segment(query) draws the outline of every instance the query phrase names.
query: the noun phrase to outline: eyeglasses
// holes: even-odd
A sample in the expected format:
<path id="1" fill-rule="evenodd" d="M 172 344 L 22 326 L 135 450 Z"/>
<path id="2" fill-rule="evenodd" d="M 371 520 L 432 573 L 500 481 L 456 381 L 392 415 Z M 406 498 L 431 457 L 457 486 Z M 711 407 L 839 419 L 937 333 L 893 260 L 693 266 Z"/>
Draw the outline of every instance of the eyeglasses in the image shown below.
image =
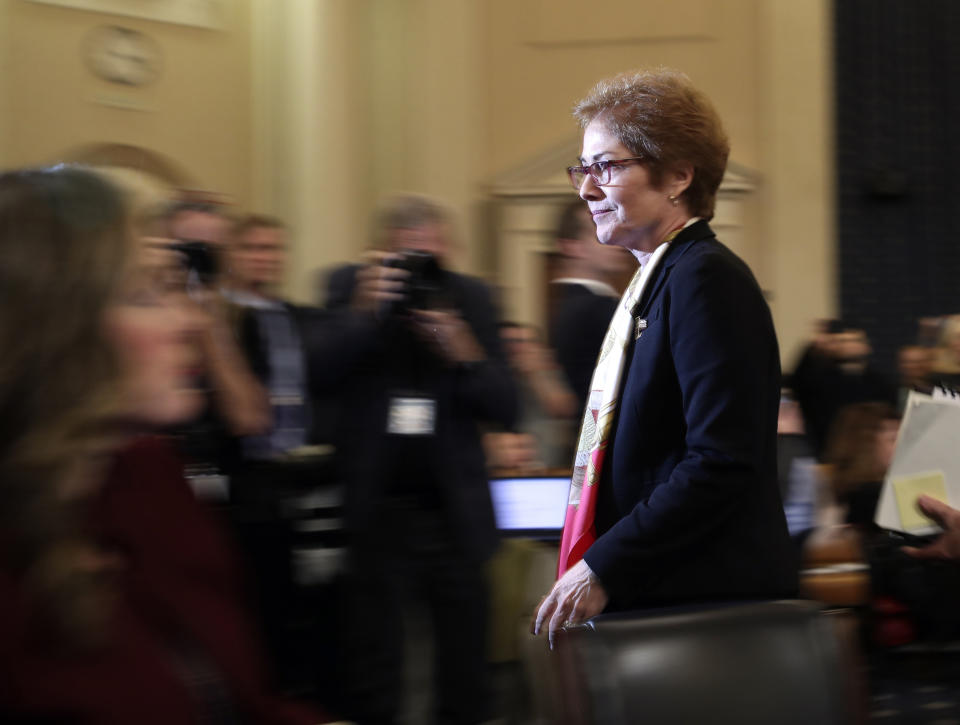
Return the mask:
<path id="1" fill-rule="evenodd" d="M 633 162 L 642 160 L 646 157 L 632 157 L 623 159 L 597 161 L 591 164 L 583 166 L 572 166 L 567 168 L 567 173 L 574 188 L 579 190 L 588 174 L 592 177 L 595 183 L 602 186 L 611 183 L 611 168 L 623 166 Z"/>

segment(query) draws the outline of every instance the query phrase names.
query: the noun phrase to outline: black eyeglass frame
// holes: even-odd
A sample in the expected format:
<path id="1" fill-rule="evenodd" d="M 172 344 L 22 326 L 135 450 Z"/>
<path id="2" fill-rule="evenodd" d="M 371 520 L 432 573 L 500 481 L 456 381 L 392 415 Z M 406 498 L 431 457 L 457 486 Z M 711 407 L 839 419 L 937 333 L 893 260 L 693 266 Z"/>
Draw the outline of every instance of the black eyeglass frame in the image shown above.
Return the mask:
<path id="1" fill-rule="evenodd" d="M 626 165 L 632 162 L 644 160 L 648 157 L 640 156 L 621 159 L 605 160 L 600 160 L 588 165 L 567 167 L 567 174 L 574 188 L 579 190 L 588 174 L 592 177 L 598 186 L 609 184 L 611 180 L 611 169 Z"/>

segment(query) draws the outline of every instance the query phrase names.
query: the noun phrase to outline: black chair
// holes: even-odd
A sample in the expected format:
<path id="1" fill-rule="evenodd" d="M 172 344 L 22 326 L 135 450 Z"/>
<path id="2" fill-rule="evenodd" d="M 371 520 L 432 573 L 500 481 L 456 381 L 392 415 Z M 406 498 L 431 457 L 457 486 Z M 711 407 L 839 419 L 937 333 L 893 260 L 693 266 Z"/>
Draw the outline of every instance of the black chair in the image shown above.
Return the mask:
<path id="1" fill-rule="evenodd" d="M 645 725 L 841 725 L 858 721 L 856 670 L 840 644 L 834 622 L 810 601 L 772 601 L 694 609 L 680 609 L 597 616 L 583 625 L 566 628 L 559 635 L 554 659 L 560 722 L 574 724 L 612 725 L 641 723 Z"/>

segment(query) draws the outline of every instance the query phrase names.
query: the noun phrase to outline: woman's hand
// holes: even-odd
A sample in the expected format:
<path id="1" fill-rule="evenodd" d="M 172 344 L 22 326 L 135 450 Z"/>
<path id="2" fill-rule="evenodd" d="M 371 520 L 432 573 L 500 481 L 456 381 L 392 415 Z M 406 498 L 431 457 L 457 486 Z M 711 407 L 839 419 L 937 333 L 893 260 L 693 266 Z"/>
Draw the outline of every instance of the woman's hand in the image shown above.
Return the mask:
<path id="1" fill-rule="evenodd" d="M 579 623 L 602 612 L 609 599 L 607 594 L 597 578 L 585 561 L 581 560 L 567 571 L 554 585 L 551 591 L 538 606 L 531 623 L 531 632 L 535 635 L 539 634 L 545 622 L 548 622 L 548 639 L 552 650 L 556 632 L 565 625 Z"/>

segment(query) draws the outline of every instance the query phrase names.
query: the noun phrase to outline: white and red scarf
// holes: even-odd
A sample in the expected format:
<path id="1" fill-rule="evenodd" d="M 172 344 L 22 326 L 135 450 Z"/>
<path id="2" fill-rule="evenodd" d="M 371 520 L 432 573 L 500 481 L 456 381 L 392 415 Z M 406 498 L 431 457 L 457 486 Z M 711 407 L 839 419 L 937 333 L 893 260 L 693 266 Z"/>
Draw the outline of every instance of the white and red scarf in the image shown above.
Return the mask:
<path id="1" fill-rule="evenodd" d="M 598 486 L 617 408 L 631 337 L 636 334 L 635 319 L 636 309 L 653 272 L 679 230 L 677 230 L 651 254 L 634 275 L 619 302 L 604 339 L 592 380 L 578 442 L 571 481 L 558 563 L 557 578 L 561 577 L 568 569 L 582 559 L 583 555 L 596 539 L 594 522 Z"/>

